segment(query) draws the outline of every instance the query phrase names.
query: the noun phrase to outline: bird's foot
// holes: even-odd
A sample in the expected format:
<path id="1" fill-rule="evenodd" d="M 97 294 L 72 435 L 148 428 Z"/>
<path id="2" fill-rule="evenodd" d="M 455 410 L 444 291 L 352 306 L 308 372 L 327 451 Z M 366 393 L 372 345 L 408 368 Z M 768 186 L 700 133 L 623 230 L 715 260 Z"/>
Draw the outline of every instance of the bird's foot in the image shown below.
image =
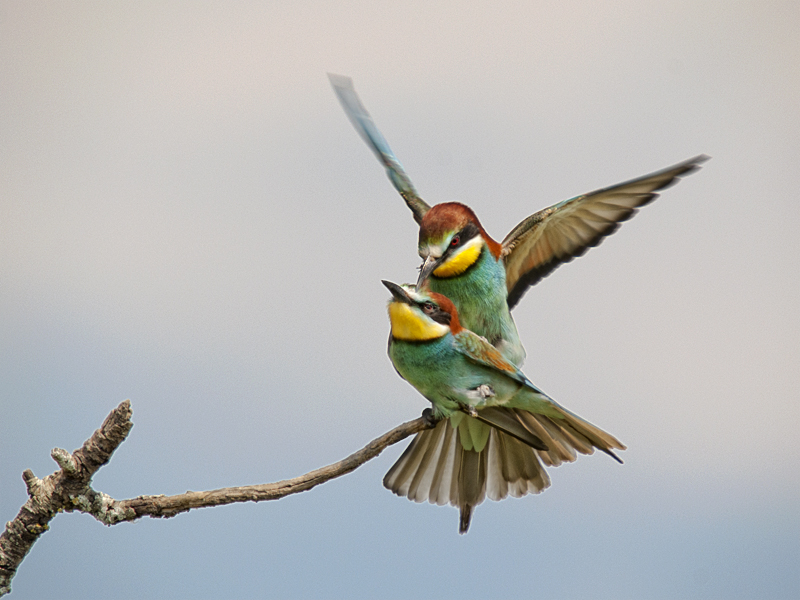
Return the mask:
<path id="1" fill-rule="evenodd" d="M 476 409 L 472 406 L 467 404 L 459 403 L 459 409 L 463 412 L 470 416 L 477 418 L 478 414 Z"/>
<path id="2" fill-rule="evenodd" d="M 494 397 L 495 393 L 493 389 L 487 384 L 482 384 L 476 389 L 480 395 L 484 400 L 490 397 Z"/>
<path id="3" fill-rule="evenodd" d="M 423 410 L 421 417 L 425 421 L 427 425 L 431 428 L 435 427 L 439 420 L 434 414 L 434 412 L 431 408 L 427 408 Z"/>
<path id="4" fill-rule="evenodd" d="M 476 390 L 480 398 L 480 399 L 475 406 L 481 407 L 485 406 L 488 399 L 495 397 L 495 392 L 489 385 L 483 384 L 476 388 Z"/>

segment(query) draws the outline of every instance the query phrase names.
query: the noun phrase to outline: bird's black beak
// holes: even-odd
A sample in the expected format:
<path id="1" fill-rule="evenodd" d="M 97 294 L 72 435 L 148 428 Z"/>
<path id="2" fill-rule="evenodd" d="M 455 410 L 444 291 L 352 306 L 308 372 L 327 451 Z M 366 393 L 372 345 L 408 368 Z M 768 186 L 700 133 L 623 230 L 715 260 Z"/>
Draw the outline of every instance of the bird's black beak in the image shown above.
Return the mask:
<path id="1" fill-rule="evenodd" d="M 382 283 L 387 287 L 394 297 L 398 302 L 402 302 L 408 304 L 413 304 L 414 302 L 407 293 L 402 287 L 392 282 L 382 280 Z"/>
<path id="2" fill-rule="evenodd" d="M 441 263 L 441 258 L 437 259 L 429 255 L 421 266 L 416 286 L 419 290 L 428 278 Z"/>

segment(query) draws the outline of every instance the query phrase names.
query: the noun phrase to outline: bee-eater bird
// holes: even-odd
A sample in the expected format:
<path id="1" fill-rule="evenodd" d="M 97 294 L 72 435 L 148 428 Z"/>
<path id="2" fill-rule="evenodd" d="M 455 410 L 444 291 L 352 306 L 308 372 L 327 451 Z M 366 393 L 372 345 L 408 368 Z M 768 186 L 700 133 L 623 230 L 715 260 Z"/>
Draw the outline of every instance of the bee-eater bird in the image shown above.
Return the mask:
<path id="1" fill-rule="evenodd" d="M 431 291 L 382 281 L 394 296 L 388 306 L 391 328 L 388 354 L 398 373 L 432 403 L 434 417 L 442 420 L 432 429 L 419 433 L 384 478 L 384 485 L 396 494 L 418 502 L 455 505 L 460 509 L 460 534 L 468 530 L 473 509 L 487 497 L 493 500 L 541 492 L 551 484 L 543 465 L 555 466 L 576 460 L 577 453 L 590 454 L 597 448 L 622 463 L 612 450 L 626 447 L 617 439 L 561 406 L 536 387 L 488 341 L 461 325 L 456 307 L 444 296 Z"/>
<path id="2" fill-rule="evenodd" d="M 696 170 L 709 157 L 701 155 L 654 173 L 566 200 L 535 213 L 522 221 L 499 243 L 489 236 L 472 210 L 458 202 L 446 202 L 432 207 L 422 200 L 406 173 L 355 92 L 351 78 L 329 74 L 330 81 L 349 119 L 385 167 L 390 180 L 404 199 L 420 227 L 418 252 L 423 261 L 417 283 L 446 296 L 455 304 L 465 327 L 489 340 L 512 363 L 521 366 L 525 353 L 510 311 L 529 288 L 562 264 L 582 255 L 617 230 L 621 222 L 631 218 L 639 208 L 654 200 L 660 191 Z"/>

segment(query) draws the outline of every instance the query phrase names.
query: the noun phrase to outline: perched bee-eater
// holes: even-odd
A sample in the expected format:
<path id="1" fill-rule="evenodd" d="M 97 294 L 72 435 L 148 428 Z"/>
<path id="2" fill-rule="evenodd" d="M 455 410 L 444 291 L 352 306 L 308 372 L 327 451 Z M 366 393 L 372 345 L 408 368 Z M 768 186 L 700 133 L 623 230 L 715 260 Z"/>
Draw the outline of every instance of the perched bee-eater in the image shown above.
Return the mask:
<path id="1" fill-rule="evenodd" d="M 442 420 L 432 429 L 419 433 L 384 478 L 384 485 L 396 494 L 418 502 L 426 501 L 441 505 L 449 503 L 460 509 L 460 534 L 468 530 L 473 509 L 487 497 L 494 500 L 540 492 L 551 484 L 543 465 L 555 466 L 576 460 L 577 453 L 590 454 L 597 448 L 621 462 L 612 450 L 626 448 L 617 439 L 559 405 L 535 386 L 487 340 L 461 325 L 456 307 L 444 296 L 423 288 L 419 290 L 383 281 L 393 296 L 388 308 L 391 325 L 389 356 L 398 373 L 432 403 L 434 417 Z"/>
<path id="2" fill-rule="evenodd" d="M 457 202 L 447 202 L 431 207 L 421 199 L 406 173 L 359 99 L 349 78 L 329 74 L 332 85 L 351 122 L 386 168 L 388 176 L 411 210 L 415 221 L 420 225 L 418 251 L 423 261 L 417 283 L 446 296 L 455 304 L 465 327 L 489 340 L 510 361 L 521 367 L 525 353 L 510 311 L 529 288 L 560 265 L 582 255 L 617 229 L 622 222 L 632 217 L 640 207 L 655 199 L 658 192 L 696 170 L 708 157 L 701 155 L 655 173 L 569 199 L 539 211 L 523 220 L 499 243 L 488 235 L 471 209 Z"/>

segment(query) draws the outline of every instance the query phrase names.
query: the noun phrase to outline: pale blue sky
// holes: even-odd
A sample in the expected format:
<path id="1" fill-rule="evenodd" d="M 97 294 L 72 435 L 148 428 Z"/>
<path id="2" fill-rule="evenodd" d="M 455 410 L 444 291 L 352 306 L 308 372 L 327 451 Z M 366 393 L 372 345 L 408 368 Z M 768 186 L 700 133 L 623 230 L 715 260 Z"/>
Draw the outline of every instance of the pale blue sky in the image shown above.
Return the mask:
<path id="1" fill-rule="evenodd" d="M 278 502 L 220 508 L 105 528 L 84 514 L 59 515 L 23 564 L 13 583 L 13 598 L 286 598 L 529 597 L 552 598 L 795 598 L 800 596 L 800 451 L 796 442 L 800 383 L 800 200 L 800 6 L 795 2 L 392 2 L 309 2 L 288 3 L 1 3 L 0 14 L 0 520 L 11 520 L 27 497 L 20 473 L 30 467 L 41 478 L 54 470 L 51 447 L 77 448 L 123 398 L 132 400 L 135 427 L 94 486 L 117 498 L 276 481 L 334 462 L 426 407 L 426 401 L 396 375 L 386 356 L 388 294 L 379 280 L 413 281 L 416 271 L 416 225 L 374 158 L 347 121 L 328 83 L 326 71 L 348 75 L 426 201 L 464 200 L 498 240 L 528 214 L 557 201 L 665 167 L 703 152 L 714 157 L 587 255 L 559 269 L 528 293 L 513 312 L 529 356 L 523 369 L 546 393 L 627 443 L 624 467 L 598 455 L 550 471 L 554 486 L 541 495 L 479 506 L 468 536 L 458 536 L 455 509 L 414 504 L 383 489 L 381 479 L 404 443 L 344 479 Z"/>

